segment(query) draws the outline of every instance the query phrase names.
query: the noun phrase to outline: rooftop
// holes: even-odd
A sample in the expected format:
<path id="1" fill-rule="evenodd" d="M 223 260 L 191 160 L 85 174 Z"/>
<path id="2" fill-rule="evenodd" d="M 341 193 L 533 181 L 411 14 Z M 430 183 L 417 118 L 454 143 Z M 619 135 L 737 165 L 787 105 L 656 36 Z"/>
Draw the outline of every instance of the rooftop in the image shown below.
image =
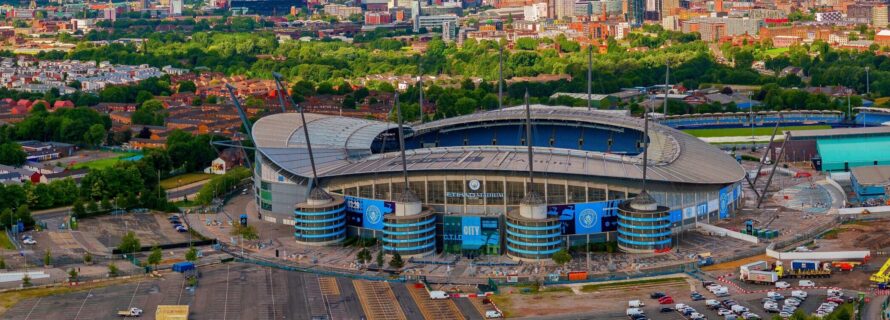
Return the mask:
<path id="1" fill-rule="evenodd" d="M 341 177 L 374 173 L 397 173 L 401 171 L 400 152 L 372 153 L 371 146 L 375 138 L 383 132 L 396 129 L 396 124 L 370 120 L 314 114 L 306 115 L 319 178 Z M 662 125 L 650 123 L 649 179 L 668 183 L 724 184 L 737 182 L 744 177 L 744 172 L 736 161 L 720 150 L 696 138 Z M 408 171 L 528 171 L 527 146 L 475 145 L 410 149 L 406 151 Z M 642 179 L 642 155 L 627 155 L 549 147 L 535 147 L 535 171 L 541 173 L 637 179 Z M 311 171 L 299 113 L 282 113 L 261 118 L 253 125 L 253 136 L 259 151 L 284 171 L 300 177 L 311 177 Z M 565 123 L 573 125 L 642 131 L 642 119 L 582 108 L 558 107 L 535 105 L 531 107 L 533 121 L 540 123 Z M 521 123 L 525 116 L 524 107 L 514 107 L 446 119 L 408 127 L 405 131 L 416 135 L 426 131 L 445 130 L 460 126 L 484 125 L 494 122 Z"/>
<path id="2" fill-rule="evenodd" d="M 883 165 L 885 166 L 865 166 L 855 167 L 850 170 L 852 174 L 861 185 L 870 185 L 881 186 L 890 184 L 890 166 Z"/>

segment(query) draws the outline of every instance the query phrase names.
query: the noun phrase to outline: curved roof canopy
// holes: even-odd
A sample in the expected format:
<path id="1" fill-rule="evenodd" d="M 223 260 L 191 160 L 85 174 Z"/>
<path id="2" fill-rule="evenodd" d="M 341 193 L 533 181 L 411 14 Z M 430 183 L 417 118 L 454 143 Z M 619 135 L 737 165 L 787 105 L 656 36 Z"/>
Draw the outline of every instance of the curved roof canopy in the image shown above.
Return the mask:
<path id="1" fill-rule="evenodd" d="M 353 176 L 374 173 L 396 173 L 402 170 L 398 152 L 375 154 L 371 151 L 372 142 L 381 134 L 395 128 L 396 124 L 363 119 L 314 114 L 305 114 L 320 178 Z M 745 173 L 739 164 L 724 152 L 690 135 L 650 121 L 649 179 L 653 181 L 699 184 L 725 184 L 740 181 Z M 528 169 L 526 147 L 512 146 L 481 145 L 476 146 L 438 147 L 406 150 L 409 171 L 523 171 Z M 636 179 L 642 179 L 642 155 L 619 155 L 600 152 L 541 147 L 535 147 L 535 172 L 544 173 Z M 263 117 L 254 124 L 253 137 L 259 151 L 279 167 L 297 176 L 308 177 L 312 175 L 299 113 L 286 113 Z M 601 126 L 643 131 L 643 120 L 610 112 L 589 111 L 583 108 L 559 107 L 535 105 L 530 109 L 533 123 L 565 123 L 569 125 Z M 409 127 L 405 130 L 417 134 L 437 130 L 446 130 L 459 127 L 523 121 L 525 114 L 524 107 L 514 107 L 446 119 Z"/>

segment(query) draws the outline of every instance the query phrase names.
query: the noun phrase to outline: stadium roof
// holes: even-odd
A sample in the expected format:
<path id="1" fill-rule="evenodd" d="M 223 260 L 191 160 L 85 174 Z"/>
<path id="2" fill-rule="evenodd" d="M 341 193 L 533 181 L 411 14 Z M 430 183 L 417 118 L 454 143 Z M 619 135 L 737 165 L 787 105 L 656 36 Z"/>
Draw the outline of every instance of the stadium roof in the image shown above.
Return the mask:
<path id="1" fill-rule="evenodd" d="M 372 154 L 371 145 L 376 136 L 388 130 L 395 130 L 396 124 L 362 119 L 313 114 L 306 114 L 307 121 L 320 178 L 353 176 L 374 173 L 396 173 L 402 170 L 398 152 Z M 723 184 L 736 182 L 744 178 L 744 171 L 736 161 L 720 150 L 696 138 L 665 126 L 650 122 L 649 179 L 663 182 L 705 184 Z M 406 151 L 409 171 L 523 171 L 528 169 L 526 147 L 520 146 L 485 145 L 410 149 Z M 619 155 L 600 152 L 541 147 L 535 147 L 535 171 L 540 173 L 642 179 L 642 155 Z M 310 177 L 311 173 L 299 114 L 286 113 L 263 117 L 254 124 L 253 134 L 258 150 L 277 166 L 297 176 Z M 642 119 L 577 108 L 534 105 L 531 109 L 534 123 L 574 122 L 642 131 L 643 123 Z M 415 133 L 496 122 L 521 122 L 525 116 L 524 107 L 514 107 L 446 119 L 410 127 Z"/>
<path id="2" fill-rule="evenodd" d="M 853 136 L 858 135 L 881 135 L 890 134 L 890 126 L 881 126 L 877 127 L 865 127 L 859 128 L 855 127 L 851 128 L 841 128 L 829 129 L 811 130 L 789 131 L 788 132 L 792 140 L 804 140 L 828 137 Z"/>

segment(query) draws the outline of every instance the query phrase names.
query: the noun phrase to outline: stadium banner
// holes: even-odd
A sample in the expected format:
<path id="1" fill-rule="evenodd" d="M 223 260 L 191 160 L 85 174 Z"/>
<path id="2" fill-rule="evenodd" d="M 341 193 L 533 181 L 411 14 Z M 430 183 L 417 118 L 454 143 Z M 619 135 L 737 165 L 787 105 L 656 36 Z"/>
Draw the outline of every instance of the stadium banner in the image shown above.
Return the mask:
<path id="1" fill-rule="evenodd" d="M 719 218 L 724 219 L 729 217 L 729 207 L 732 202 L 732 189 L 731 191 L 732 186 L 728 186 L 719 190 Z"/>
<path id="2" fill-rule="evenodd" d="M 463 253 L 494 254 L 495 255 L 500 254 L 500 221 L 498 217 L 462 216 L 443 216 L 443 234 L 444 248 L 445 252 L 458 254 Z"/>
<path id="3" fill-rule="evenodd" d="M 352 226 L 356 226 L 369 229 L 378 230 L 383 230 L 383 216 L 395 212 L 395 203 L 390 201 L 376 200 L 362 198 L 350 196 L 345 196 L 347 216 L 347 223 Z"/>
<path id="4" fill-rule="evenodd" d="M 702 202 L 704 203 L 700 203 L 696 208 L 697 214 L 699 217 L 707 216 L 709 212 L 708 207 L 708 203 L 706 202 Z"/>
<path id="5" fill-rule="evenodd" d="M 694 207 L 687 207 L 683 209 L 683 219 L 691 219 L 695 217 L 696 217 L 696 208 Z"/>
<path id="6" fill-rule="evenodd" d="M 562 226 L 561 230 L 563 234 L 588 234 L 613 231 L 617 230 L 617 211 L 618 205 L 624 200 L 611 200 L 598 202 L 557 205 L 548 206 L 548 215 L 554 216 L 558 216 Z"/>
<path id="7" fill-rule="evenodd" d="M 681 222 L 682 218 L 682 210 L 678 209 L 676 210 L 670 211 L 670 219 L 671 223 L 676 223 Z"/>

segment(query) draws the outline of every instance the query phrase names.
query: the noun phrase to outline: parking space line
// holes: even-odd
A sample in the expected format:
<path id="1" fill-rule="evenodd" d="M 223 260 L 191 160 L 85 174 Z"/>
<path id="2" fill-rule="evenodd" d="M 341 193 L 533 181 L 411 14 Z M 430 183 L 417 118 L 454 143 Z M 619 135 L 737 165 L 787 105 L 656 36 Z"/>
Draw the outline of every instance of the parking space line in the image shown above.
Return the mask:
<path id="1" fill-rule="evenodd" d="M 229 273 L 231 264 L 227 264 L 226 280 L 225 301 L 224 299 L 223 310 L 223 319 L 225 320 L 227 316 L 228 299 L 229 285 L 230 280 L 229 279 Z"/>
<path id="2" fill-rule="evenodd" d="M 269 283 L 271 296 L 272 310 L 272 319 L 276 319 L 276 310 L 274 288 L 274 282 L 272 281 L 273 275 L 273 271 L 271 267 L 268 268 L 269 274 Z"/>
<path id="3" fill-rule="evenodd" d="M 25 320 L 27 320 L 31 317 L 30 316 L 42 300 L 42 296 L 41 298 L 38 298 L 37 302 L 34 304 L 28 313 L 25 318 Z"/>
<path id="4" fill-rule="evenodd" d="M 91 288 L 88 292 L 88 293 L 82 302 L 82 303 L 77 313 L 76 314 L 74 319 L 77 320 L 86 302 L 91 295 L 92 290 Z"/>
<path id="5" fill-rule="evenodd" d="M 127 308 L 128 309 L 132 308 L 132 305 L 139 288 L 141 284 L 142 280 L 140 280 L 137 284 L 136 288 L 134 290 L 133 295 L 132 295 Z"/>

